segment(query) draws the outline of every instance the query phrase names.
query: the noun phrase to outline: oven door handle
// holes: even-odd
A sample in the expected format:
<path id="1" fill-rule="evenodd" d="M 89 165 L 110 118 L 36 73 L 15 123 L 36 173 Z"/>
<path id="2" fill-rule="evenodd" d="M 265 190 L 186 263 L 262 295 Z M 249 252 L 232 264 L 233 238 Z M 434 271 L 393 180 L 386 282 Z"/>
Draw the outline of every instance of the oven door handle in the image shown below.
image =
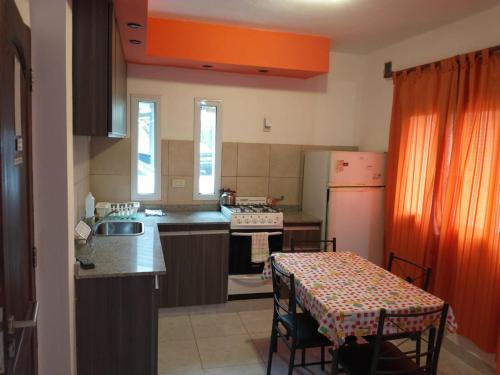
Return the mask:
<path id="1" fill-rule="evenodd" d="M 250 237 L 251 237 L 253 233 L 239 232 L 232 232 L 231 235 L 233 236 Z M 272 236 L 283 235 L 283 232 L 270 232 L 269 231 L 268 236 Z M 255 232 L 258 233 L 262 233 L 260 232 Z"/>

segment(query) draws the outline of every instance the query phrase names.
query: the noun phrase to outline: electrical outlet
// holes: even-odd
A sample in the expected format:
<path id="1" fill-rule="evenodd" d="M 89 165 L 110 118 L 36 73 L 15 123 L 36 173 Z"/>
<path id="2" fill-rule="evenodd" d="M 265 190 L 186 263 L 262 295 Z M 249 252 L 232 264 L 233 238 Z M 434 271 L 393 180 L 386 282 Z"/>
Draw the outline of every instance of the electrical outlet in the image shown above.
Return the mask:
<path id="1" fill-rule="evenodd" d="M 264 118 L 264 122 L 263 131 L 266 132 L 271 132 L 272 126 L 272 122 L 270 118 Z"/>
<path id="2" fill-rule="evenodd" d="M 175 188 L 184 188 L 185 186 L 185 179 L 173 179 L 172 182 L 172 187 Z"/>

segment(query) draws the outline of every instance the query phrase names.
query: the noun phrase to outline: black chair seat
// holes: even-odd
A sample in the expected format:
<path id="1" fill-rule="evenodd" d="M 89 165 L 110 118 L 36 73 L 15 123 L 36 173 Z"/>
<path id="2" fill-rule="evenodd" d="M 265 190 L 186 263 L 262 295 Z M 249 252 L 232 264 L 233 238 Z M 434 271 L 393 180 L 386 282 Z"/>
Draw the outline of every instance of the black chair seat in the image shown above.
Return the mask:
<path id="1" fill-rule="evenodd" d="M 370 374 L 370 367 L 372 362 L 374 345 L 368 344 L 362 344 L 360 345 L 351 345 L 343 347 L 339 350 L 339 360 L 347 374 L 358 375 L 363 375 Z M 394 358 L 390 360 L 385 360 L 381 358 L 378 363 L 378 372 L 389 371 L 406 371 L 413 375 L 429 375 L 423 369 L 419 370 L 415 362 L 407 357 L 397 346 L 388 341 L 383 341 L 380 351 L 380 356 Z"/>
<path id="2" fill-rule="evenodd" d="M 331 343 L 325 336 L 318 332 L 319 325 L 313 317 L 308 313 L 299 313 L 295 315 L 297 326 L 297 346 L 302 348 L 305 347 L 309 347 L 330 346 Z M 289 333 L 293 326 L 292 315 L 288 314 L 280 317 L 279 319 L 283 324 Z"/>

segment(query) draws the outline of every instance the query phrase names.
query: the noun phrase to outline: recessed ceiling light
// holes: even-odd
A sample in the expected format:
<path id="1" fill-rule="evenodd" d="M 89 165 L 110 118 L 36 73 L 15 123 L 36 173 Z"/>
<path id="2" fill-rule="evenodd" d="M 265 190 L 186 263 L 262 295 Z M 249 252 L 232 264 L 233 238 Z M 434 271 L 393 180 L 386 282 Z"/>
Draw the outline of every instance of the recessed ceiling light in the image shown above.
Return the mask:
<path id="1" fill-rule="evenodd" d="M 258 72 L 261 73 L 267 73 L 270 71 L 266 69 L 259 69 Z"/>
<path id="2" fill-rule="evenodd" d="M 202 65 L 203 68 L 208 68 L 206 69 L 213 68 L 213 65 L 207 64 Z"/>
<path id="3" fill-rule="evenodd" d="M 140 24 L 134 22 L 130 22 L 126 24 L 128 25 L 127 26 L 132 29 L 140 29 L 144 27 Z"/>
<path id="4" fill-rule="evenodd" d="M 132 44 L 136 44 L 137 45 L 142 44 L 142 41 L 134 39 L 132 39 L 128 41 Z"/>

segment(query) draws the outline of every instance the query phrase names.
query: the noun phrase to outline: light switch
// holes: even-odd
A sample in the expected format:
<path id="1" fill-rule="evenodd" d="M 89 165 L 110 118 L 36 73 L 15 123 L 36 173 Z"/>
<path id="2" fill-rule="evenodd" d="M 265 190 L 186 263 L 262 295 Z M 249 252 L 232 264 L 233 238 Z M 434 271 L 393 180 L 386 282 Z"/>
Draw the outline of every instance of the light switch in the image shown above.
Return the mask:
<path id="1" fill-rule="evenodd" d="M 172 187 L 175 188 L 184 188 L 185 186 L 185 180 L 183 179 L 173 179 L 172 182 Z"/>

